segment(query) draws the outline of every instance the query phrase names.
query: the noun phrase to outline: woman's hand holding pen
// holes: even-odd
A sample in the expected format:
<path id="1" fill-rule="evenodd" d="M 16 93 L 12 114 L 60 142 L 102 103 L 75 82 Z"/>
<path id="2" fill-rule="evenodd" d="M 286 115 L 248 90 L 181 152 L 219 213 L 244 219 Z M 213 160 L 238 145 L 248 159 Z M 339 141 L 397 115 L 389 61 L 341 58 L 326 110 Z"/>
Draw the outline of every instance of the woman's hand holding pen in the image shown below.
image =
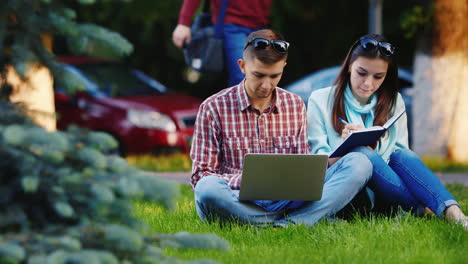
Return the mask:
<path id="1" fill-rule="evenodd" d="M 342 129 L 341 138 L 344 139 L 349 136 L 349 134 L 353 131 L 355 131 L 363 129 L 363 126 L 360 124 L 351 124 L 345 121 L 344 119 L 340 118 L 339 117 L 339 121 L 340 121 L 345 125 L 343 131 Z"/>
<path id="2" fill-rule="evenodd" d="M 343 119 L 342 118 L 338 118 L 338 120 L 344 124 L 345 126 L 341 134 L 341 138 L 344 139 L 354 130 L 359 130 L 363 128 L 362 125 L 358 124 L 358 125 L 349 123 Z M 330 168 L 334 163 L 340 159 L 340 157 L 336 158 L 329 158 L 328 160 L 328 164 Z"/>

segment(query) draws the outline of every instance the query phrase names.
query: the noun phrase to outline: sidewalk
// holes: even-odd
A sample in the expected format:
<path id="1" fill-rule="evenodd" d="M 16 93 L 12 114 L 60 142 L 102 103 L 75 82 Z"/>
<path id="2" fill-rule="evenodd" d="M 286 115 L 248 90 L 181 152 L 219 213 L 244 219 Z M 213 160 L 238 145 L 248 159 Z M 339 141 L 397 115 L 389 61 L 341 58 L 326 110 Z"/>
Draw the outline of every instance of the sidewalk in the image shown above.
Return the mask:
<path id="1" fill-rule="evenodd" d="M 147 172 L 150 174 L 169 180 L 175 181 L 175 182 L 188 184 L 190 180 L 190 177 L 191 173 L 189 172 Z M 444 184 L 456 183 L 460 183 L 468 187 L 468 174 L 456 173 L 436 173 L 436 176 L 439 177 Z"/>

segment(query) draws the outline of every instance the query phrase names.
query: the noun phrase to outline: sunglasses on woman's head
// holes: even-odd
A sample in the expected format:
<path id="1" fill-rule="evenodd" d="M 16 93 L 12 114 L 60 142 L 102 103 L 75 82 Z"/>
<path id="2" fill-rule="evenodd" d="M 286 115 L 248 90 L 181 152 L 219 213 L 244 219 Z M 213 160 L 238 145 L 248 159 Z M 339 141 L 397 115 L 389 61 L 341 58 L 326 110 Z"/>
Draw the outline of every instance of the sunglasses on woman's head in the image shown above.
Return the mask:
<path id="1" fill-rule="evenodd" d="M 391 44 L 387 42 L 380 42 L 374 39 L 367 37 L 361 37 L 360 40 L 360 44 L 362 48 L 366 51 L 376 50 L 374 49 L 378 48 L 381 54 L 388 57 L 393 55 L 395 50 L 395 47 Z"/>
<path id="2" fill-rule="evenodd" d="M 266 49 L 269 45 L 277 52 L 281 54 L 283 54 L 287 53 L 289 47 L 289 43 L 285 41 L 281 40 L 273 40 L 262 38 L 254 38 L 249 41 L 245 44 L 244 50 L 246 49 L 248 45 L 252 44 L 255 49 L 258 50 Z"/>

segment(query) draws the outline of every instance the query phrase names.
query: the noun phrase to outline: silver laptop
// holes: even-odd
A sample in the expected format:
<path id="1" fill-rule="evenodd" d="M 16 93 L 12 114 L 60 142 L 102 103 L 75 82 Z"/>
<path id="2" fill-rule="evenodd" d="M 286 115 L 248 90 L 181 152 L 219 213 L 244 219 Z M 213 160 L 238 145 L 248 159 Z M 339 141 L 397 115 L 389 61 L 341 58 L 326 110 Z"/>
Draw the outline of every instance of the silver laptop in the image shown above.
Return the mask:
<path id="1" fill-rule="evenodd" d="M 321 199 L 323 186 L 327 167 L 328 155 L 316 154 L 248 154 L 245 156 L 242 176 L 242 180 L 239 195 L 239 200 L 292 200 L 315 201 Z"/>

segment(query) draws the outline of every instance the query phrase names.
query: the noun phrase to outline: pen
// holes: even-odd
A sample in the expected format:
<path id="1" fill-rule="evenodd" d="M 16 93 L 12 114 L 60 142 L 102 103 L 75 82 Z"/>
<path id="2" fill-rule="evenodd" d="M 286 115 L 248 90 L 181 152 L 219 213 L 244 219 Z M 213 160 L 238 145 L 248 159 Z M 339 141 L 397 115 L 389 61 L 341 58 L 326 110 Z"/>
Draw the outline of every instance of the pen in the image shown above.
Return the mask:
<path id="1" fill-rule="evenodd" d="M 337 119 L 345 125 L 346 125 L 350 124 L 342 118 L 340 117 Z"/>

